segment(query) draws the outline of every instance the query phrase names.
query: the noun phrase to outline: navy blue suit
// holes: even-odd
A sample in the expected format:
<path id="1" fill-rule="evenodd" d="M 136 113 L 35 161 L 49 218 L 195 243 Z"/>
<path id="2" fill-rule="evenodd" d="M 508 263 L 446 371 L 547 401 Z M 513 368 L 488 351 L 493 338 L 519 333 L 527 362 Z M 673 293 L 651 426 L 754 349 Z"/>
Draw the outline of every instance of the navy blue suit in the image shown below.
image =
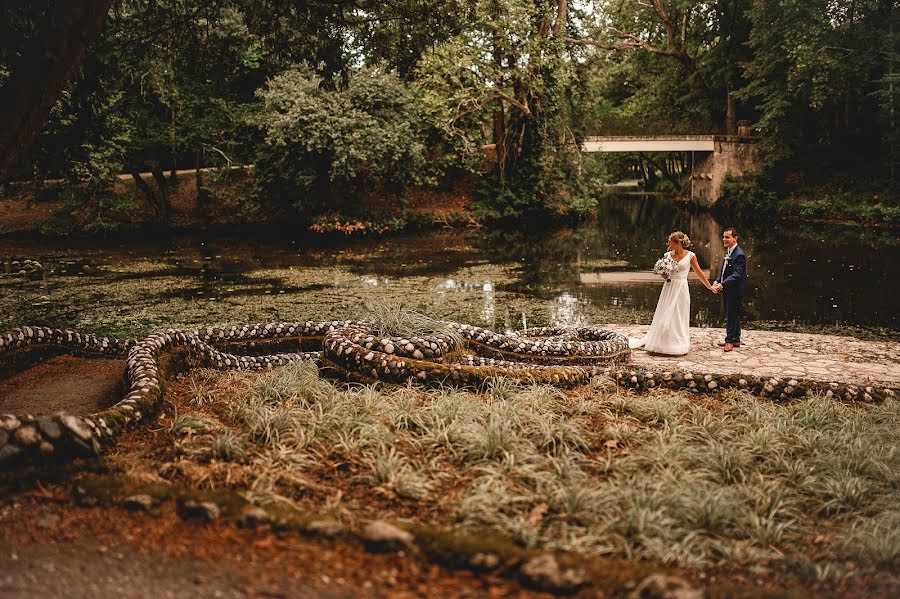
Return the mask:
<path id="1" fill-rule="evenodd" d="M 747 286 L 746 256 L 739 245 L 735 245 L 728 260 L 724 262 L 721 273 L 715 281 L 721 283 L 725 302 L 726 316 L 726 343 L 741 342 L 741 311 L 743 298 L 746 294 Z"/>

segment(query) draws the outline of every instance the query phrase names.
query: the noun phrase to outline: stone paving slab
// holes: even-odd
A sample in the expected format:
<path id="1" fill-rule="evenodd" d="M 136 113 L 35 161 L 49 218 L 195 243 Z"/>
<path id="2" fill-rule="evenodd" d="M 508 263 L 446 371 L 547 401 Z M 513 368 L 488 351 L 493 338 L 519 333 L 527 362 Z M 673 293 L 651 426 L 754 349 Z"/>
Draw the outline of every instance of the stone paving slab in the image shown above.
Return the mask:
<path id="1" fill-rule="evenodd" d="M 653 355 L 641 349 L 633 351 L 633 364 L 654 370 L 673 370 L 678 368 L 699 371 L 711 371 L 723 374 L 746 374 L 762 376 L 805 378 L 826 382 L 837 382 L 857 384 L 871 384 L 895 388 L 900 387 L 900 343 L 885 341 L 863 341 L 843 336 L 754 330 L 742 330 L 742 346 L 727 353 L 716 344 L 725 338 L 725 330 L 720 328 L 692 328 L 691 333 L 691 349 L 687 355 L 676 357 Z M 650 325 L 632 325 L 608 324 L 603 327 L 633 337 L 643 337 Z"/>

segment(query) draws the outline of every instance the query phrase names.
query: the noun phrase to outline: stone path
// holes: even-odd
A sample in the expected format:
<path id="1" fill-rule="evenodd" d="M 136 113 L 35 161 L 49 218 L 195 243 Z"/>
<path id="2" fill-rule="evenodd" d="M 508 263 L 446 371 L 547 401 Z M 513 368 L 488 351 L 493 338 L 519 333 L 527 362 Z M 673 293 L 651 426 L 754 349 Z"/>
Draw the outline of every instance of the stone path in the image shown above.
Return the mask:
<path id="1" fill-rule="evenodd" d="M 900 389 L 900 343 L 884 341 L 862 341 L 842 336 L 769 331 L 743 330 L 742 346 L 729 353 L 724 352 L 716 343 L 724 338 L 724 328 L 691 328 L 691 350 L 686 356 L 672 357 L 652 355 L 642 350 L 634 350 L 633 361 L 636 365 L 655 370 L 683 369 L 724 374 L 747 374 L 761 376 L 804 378 L 826 382 L 865 383 Z M 610 324 L 603 327 L 634 337 L 642 337 L 650 326 Z"/>

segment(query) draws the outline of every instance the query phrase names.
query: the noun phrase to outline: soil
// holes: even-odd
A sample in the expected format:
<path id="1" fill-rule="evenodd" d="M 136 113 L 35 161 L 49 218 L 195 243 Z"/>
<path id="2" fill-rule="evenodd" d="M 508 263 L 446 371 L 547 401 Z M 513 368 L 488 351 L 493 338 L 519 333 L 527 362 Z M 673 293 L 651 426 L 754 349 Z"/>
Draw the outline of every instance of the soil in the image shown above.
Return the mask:
<path id="1" fill-rule="evenodd" d="M 356 597 L 502 597 L 545 598 L 551 595 L 522 588 L 518 583 L 493 576 L 477 577 L 467 571 L 458 571 L 408 558 L 403 552 L 369 553 L 359 544 L 308 539 L 294 535 L 279 537 L 266 528 L 253 530 L 235 529 L 232 525 L 183 522 L 171 511 L 157 515 L 133 514 L 117 508 L 82 508 L 69 505 L 61 488 L 40 487 L 38 491 L 18 496 L 15 502 L 0 506 L 0 596 L 12 598 L 41 596 L 130 597 L 303 597 L 333 599 Z"/>
<path id="2" fill-rule="evenodd" d="M 0 413 L 47 415 L 63 410 L 70 414 L 85 415 L 99 411 L 116 403 L 123 393 L 122 379 L 125 369 L 125 360 L 101 359 L 88 359 L 69 356 L 58 356 L 39 363 L 27 369 L 0 380 Z"/>

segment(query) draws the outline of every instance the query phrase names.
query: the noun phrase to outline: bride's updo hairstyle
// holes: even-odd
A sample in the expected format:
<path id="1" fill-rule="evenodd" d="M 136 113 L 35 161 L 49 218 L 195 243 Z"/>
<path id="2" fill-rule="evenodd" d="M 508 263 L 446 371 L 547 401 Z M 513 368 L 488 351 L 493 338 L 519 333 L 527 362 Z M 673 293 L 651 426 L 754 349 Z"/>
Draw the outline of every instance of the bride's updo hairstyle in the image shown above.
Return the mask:
<path id="1" fill-rule="evenodd" d="M 672 241 L 680 243 L 684 249 L 688 249 L 691 245 L 691 241 L 689 237 L 684 233 L 680 231 L 675 231 L 668 237 L 668 241 Z"/>

